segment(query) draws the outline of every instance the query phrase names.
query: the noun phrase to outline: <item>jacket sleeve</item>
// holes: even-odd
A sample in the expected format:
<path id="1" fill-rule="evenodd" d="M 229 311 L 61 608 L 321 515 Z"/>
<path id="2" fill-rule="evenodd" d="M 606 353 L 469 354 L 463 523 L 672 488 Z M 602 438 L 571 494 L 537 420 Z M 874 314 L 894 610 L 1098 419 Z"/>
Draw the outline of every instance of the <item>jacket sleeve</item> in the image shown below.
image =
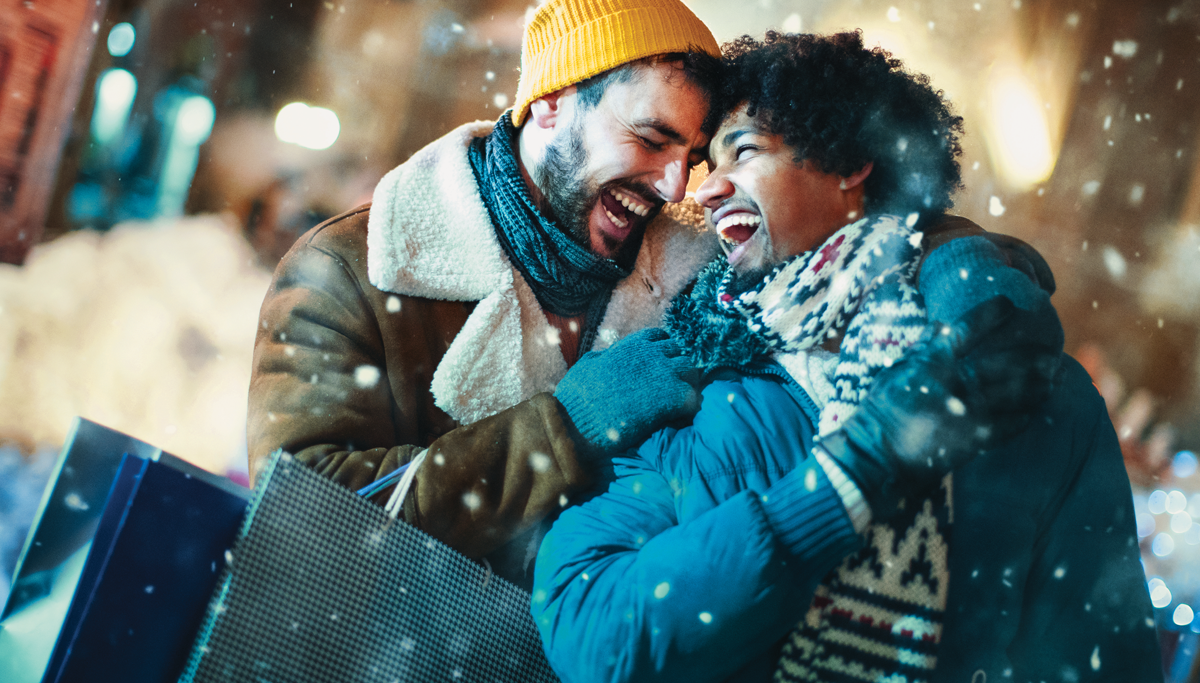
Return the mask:
<path id="1" fill-rule="evenodd" d="M 1101 400 L 1084 371 L 1073 363 L 1068 386 L 1081 407 L 1080 413 L 1097 417 L 1073 435 L 1074 465 L 1062 478 L 1068 483 L 1059 490 L 1041 517 L 1033 547 L 1033 560 L 1026 580 L 1020 627 L 1010 650 L 1015 680 L 1051 680 L 1072 669 L 1076 680 L 1162 681 L 1160 651 L 1140 556 L 1131 491 L 1115 432 Z"/>
<path id="2" fill-rule="evenodd" d="M 565 682 L 604 681 L 721 681 L 767 651 L 797 623 L 809 607 L 813 590 L 826 573 L 861 544 L 838 497 L 819 466 L 811 459 L 781 477 L 763 493 L 746 489 L 689 519 L 679 520 L 676 501 L 686 483 L 666 478 L 647 464 L 647 460 L 705 459 L 706 451 L 738 440 L 715 441 L 701 430 L 692 427 L 658 432 L 639 451 L 649 457 L 618 460 L 618 479 L 600 496 L 563 512 L 543 541 L 536 563 L 531 609 L 552 666 Z"/>
<path id="3" fill-rule="evenodd" d="M 408 377 L 390 378 L 388 373 L 408 373 L 412 366 L 429 359 L 397 358 L 395 348 L 386 348 L 377 316 L 385 307 L 372 305 L 369 296 L 377 295 L 341 254 L 311 243 L 311 232 L 282 261 L 262 306 L 249 395 L 248 446 L 252 476 L 257 474 L 271 453 L 280 448 L 347 487 L 356 490 L 408 461 L 424 445 L 431 449 L 404 506 L 405 518 L 471 558 L 479 558 L 535 525 L 559 505 L 559 498 L 584 488 L 588 483 L 554 398 L 544 393 L 473 425 L 453 429 L 429 444 L 430 428 L 419 428 L 426 420 L 427 386 L 409 396 L 393 396 L 392 386 L 416 385 Z M 417 315 L 405 320 L 418 342 L 428 333 Z"/>
<path id="4" fill-rule="evenodd" d="M 1029 311 L 1052 309 L 1049 302 L 1056 286 L 1049 268 L 1038 252 L 1019 240 L 998 233 L 961 236 L 936 246 L 924 257 L 919 277 L 919 287 L 926 303 L 930 320 L 954 320 L 975 306 L 995 296 L 1006 296 L 1019 308 Z"/>

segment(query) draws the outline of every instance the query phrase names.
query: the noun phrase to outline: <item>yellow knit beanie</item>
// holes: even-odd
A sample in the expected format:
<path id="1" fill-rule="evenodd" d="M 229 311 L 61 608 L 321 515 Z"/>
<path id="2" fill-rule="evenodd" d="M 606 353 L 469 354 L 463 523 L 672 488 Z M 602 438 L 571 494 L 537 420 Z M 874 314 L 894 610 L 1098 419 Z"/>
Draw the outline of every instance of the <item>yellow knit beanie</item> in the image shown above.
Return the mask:
<path id="1" fill-rule="evenodd" d="M 515 126 L 521 126 L 532 102 L 538 98 L 629 62 L 660 54 L 698 50 L 720 58 L 718 44 L 710 31 L 681 0 L 551 0 L 536 11 L 525 30 L 522 49 L 521 72 L 512 117 Z"/>

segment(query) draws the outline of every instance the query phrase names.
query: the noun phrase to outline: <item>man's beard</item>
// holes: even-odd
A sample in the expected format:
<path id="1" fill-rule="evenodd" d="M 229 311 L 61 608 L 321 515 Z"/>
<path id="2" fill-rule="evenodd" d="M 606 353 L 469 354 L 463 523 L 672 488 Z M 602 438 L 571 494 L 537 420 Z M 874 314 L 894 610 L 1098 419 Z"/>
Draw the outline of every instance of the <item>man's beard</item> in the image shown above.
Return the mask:
<path id="1" fill-rule="evenodd" d="M 593 207 L 599 196 L 599 188 L 586 177 L 588 154 L 583 144 L 582 126 L 576 121 L 566 133 L 551 142 L 547 147 L 542 164 L 535 169 L 534 180 L 544 195 L 555 220 L 564 231 L 584 247 L 590 247 L 590 216 Z"/>

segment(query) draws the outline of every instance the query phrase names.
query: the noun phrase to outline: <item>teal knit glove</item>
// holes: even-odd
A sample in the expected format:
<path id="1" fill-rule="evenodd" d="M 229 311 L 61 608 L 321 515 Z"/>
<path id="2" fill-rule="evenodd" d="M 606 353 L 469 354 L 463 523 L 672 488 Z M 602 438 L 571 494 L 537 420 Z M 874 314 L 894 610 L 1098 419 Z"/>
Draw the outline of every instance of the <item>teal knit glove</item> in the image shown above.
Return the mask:
<path id="1" fill-rule="evenodd" d="M 554 395 L 564 408 L 578 434 L 585 457 L 616 454 L 639 444 L 652 433 L 671 421 L 694 414 L 699 406 L 699 371 L 663 329 L 649 328 L 632 334 L 605 350 L 587 353 L 573 366 L 559 383 Z"/>

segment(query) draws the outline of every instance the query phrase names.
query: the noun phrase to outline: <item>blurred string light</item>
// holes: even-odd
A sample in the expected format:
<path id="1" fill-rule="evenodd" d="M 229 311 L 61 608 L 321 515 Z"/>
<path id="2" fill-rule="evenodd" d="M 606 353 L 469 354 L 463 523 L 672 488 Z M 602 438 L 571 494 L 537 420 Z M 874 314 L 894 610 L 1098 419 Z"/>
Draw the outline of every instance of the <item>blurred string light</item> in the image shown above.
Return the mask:
<path id="1" fill-rule="evenodd" d="M 1196 455 L 1192 451 L 1185 450 L 1179 452 L 1174 456 L 1172 466 L 1174 476 L 1178 478 L 1185 478 L 1189 477 L 1196 472 L 1198 464 Z"/>
<path id="2" fill-rule="evenodd" d="M 1193 524 L 1193 519 L 1185 510 L 1172 515 L 1170 523 L 1170 528 L 1172 532 L 1179 534 L 1184 534 L 1190 530 Z"/>
<path id="3" fill-rule="evenodd" d="M 192 94 L 182 98 L 175 113 L 170 140 L 161 174 L 157 207 L 160 216 L 177 216 L 182 214 L 184 202 L 197 166 L 200 145 L 207 140 L 212 130 L 215 119 L 215 109 L 208 97 Z"/>
<path id="4" fill-rule="evenodd" d="M 1154 516 L 1145 512 L 1137 512 L 1135 517 L 1137 532 L 1139 538 L 1145 538 L 1153 534 L 1156 529 L 1156 524 Z"/>
<path id="5" fill-rule="evenodd" d="M 1176 609 L 1173 614 L 1173 621 L 1176 625 L 1183 626 L 1190 625 L 1194 619 L 1194 611 L 1189 605 L 1181 603 Z"/>
<path id="6" fill-rule="evenodd" d="M 1187 499 L 1185 494 L 1179 490 L 1173 490 L 1168 493 L 1164 506 L 1165 512 L 1172 514 L 1176 514 L 1185 510 L 1187 506 Z"/>
<path id="7" fill-rule="evenodd" d="M 131 50 L 135 42 L 136 33 L 132 25 L 127 22 L 122 22 L 117 24 L 111 29 L 107 39 L 107 47 L 110 54 L 115 57 L 122 57 L 127 55 Z"/>
<path id="8" fill-rule="evenodd" d="M 1175 543 L 1174 538 L 1168 533 L 1164 532 L 1156 535 L 1151 545 L 1151 549 L 1154 554 L 1159 557 L 1167 557 L 1175 550 Z"/>
<path id="9" fill-rule="evenodd" d="M 91 122 L 91 133 L 96 143 L 102 146 L 107 146 L 117 139 L 123 132 L 127 123 L 137 90 L 137 78 L 125 69 L 113 68 L 104 72 L 98 81 L 96 102 Z"/>
<path id="10" fill-rule="evenodd" d="M 1169 605 L 1172 600 L 1172 595 L 1162 579 L 1157 577 L 1150 580 L 1147 585 L 1153 606 L 1157 608 L 1163 608 Z"/>
<path id="11" fill-rule="evenodd" d="M 336 114 L 327 108 L 313 107 L 301 102 L 293 102 L 283 107 L 278 113 L 275 123 L 275 133 L 279 140 L 315 150 L 327 149 L 336 141 L 340 133 L 340 123 Z"/>
<path id="12" fill-rule="evenodd" d="M 1167 492 L 1160 490 L 1154 490 L 1149 496 L 1147 500 L 1147 510 L 1152 514 L 1163 514 L 1166 510 Z"/>
<path id="13" fill-rule="evenodd" d="M 988 133 L 985 137 L 992 158 L 1002 179 L 1013 189 L 1024 190 L 1048 179 L 1054 168 L 1055 158 L 1044 106 L 1035 89 L 1017 68 L 1000 66 L 993 71 L 988 86 Z"/>

